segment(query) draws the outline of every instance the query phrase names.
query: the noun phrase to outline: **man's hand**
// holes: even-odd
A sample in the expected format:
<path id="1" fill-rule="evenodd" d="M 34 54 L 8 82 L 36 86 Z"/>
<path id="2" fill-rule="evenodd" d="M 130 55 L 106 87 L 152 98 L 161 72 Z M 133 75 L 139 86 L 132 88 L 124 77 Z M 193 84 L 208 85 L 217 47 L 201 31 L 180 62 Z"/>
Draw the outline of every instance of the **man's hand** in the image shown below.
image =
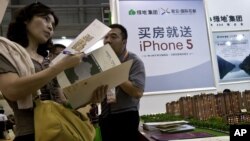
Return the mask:
<path id="1" fill-rule="evenodd" d="M 106 96 L 108 88 L 108 85 L 103 85 L 98 87 L 94 90 L 93 95 L 91 101 L 93 103 L 99 103 L 103 101 L 103 100 Z"/>

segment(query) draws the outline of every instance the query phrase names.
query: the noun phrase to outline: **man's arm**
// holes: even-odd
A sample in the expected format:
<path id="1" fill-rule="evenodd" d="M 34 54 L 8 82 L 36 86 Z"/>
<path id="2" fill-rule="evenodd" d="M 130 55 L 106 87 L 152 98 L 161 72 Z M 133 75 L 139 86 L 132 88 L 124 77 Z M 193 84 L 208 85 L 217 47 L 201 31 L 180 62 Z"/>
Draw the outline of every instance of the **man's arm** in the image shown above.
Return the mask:
<path id="1" fill-rule="evenodd" d="M 133 85 L 131 81 L 127 81 L 125 82 L 120 85 L 119 85 L 123 91 L 127 93 L 129 95 L 133 97 L 138 99 L 142 97 L 143 93 L 143 92 L 144 91 L 139 88 Z"/>
<path id="2" fill-rule="evenodd" d="M 124 92 L 133 97 L 138 99 L 142 97 L 143 95 L 145 83 L 145 70 L 144 65 L 142 61 L 138 59 L 135 59 L 131 68 L 129 76 L 129 80 L 125 82 L 118 86 L 124 91 Z"/>

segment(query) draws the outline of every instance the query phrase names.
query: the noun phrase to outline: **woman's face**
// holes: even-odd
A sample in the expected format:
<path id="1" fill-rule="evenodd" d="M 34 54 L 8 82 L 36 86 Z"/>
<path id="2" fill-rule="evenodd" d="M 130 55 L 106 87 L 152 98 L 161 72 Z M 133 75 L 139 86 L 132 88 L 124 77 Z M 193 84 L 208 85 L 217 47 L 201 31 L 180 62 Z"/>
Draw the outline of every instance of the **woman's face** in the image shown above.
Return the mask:
<path id="1" fill-rule="evenodd" d="M 54 32 L 55 25 L 55 21 L 54 18 L 50 13 L 49 15 L 43 16 L 34 16 L 30 21 L 26 23 L 27 31 L 29 41 L 34 42 L 38 44 L 42 44 L 47 42 L 52 36 Z"/>

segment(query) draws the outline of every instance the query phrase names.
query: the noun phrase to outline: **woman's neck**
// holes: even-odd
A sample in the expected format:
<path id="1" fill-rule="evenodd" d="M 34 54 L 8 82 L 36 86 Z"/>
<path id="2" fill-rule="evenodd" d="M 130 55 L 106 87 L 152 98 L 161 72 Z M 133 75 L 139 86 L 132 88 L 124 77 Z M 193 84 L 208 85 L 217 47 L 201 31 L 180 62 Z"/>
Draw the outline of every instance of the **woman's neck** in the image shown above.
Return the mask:
<path id="1" fill-rule="evenodd" d="M 42 63 L 43 59 L 43 57 L 37 53 L 37 47 L 30 44 L 29 45 L 26 49 L 26 50 L 29 54 L 32 59 L 40 63 Z"/>
<path id="2" fill-rule="evenodd" d="M 29 50 L 31 50 L 32 52 L 32 50 L 36 52 L 37 48 L 38 48 L 39 44 L 36 39 L 35 39 L 31 36 L 28 35 L 28 41 L 29 39 L 28 44 L 29 42 L 27 49 L 29 48 Z"/>
<path id="3" fill-rule="evenodd" d="M 37 52 L 37 51 L 39 44 L 36 39 L 35 40 L 32 36 L 28 36 L 29 44 L 27 48 L 26 49 L 32 59 L 40 63 L 44 62 L 43 61 L 43 56 L 39 55 Z"/>

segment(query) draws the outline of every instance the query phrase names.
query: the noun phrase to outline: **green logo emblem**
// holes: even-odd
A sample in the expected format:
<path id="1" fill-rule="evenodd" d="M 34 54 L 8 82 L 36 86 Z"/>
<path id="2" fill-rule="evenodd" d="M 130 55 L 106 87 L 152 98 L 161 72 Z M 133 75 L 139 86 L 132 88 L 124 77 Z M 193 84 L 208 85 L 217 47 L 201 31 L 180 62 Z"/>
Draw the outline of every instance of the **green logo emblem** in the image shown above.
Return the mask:
<path id="1" fill-rule="evenodd" d="M 130 10 L 129 11 L 129 15 L 136 15 L 136 11 L 132 9 Z"/>

